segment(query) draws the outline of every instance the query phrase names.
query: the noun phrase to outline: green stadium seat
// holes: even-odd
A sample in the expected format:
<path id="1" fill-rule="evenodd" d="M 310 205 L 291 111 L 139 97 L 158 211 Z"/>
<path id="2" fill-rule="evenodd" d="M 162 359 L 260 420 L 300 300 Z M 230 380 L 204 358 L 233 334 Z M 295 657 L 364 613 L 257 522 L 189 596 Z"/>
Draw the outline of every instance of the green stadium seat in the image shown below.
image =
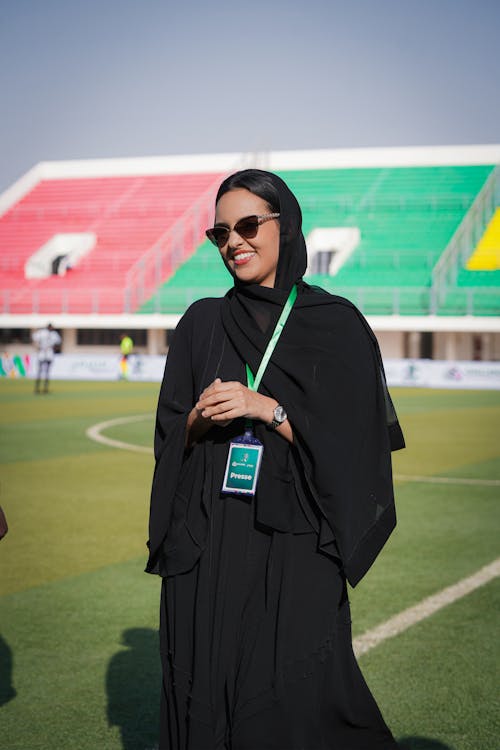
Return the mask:
<path id="1" fill-rule="evenodd" d="M 472 166 L 370 168 L 281 171 L 280 174 L 297 196 L 303 212 L 303 227 L 305 236 L 316 227 L 359 227 L 362 240 L 336 276 L 311 276 L 307 280 L 351 299 L 367 314 L 426 314 L 430 312 L 432 270 L 493 168 L 493 166 Z M 231 286 L 231 279 L 214 247 L 206 241 L 195 252 L 139 311 L 144 312 L 155 310 L 182 312 L 190 301 L 207 296 L 219 296 Z M 443 314 L 466 314 L 468 295 L 457 290 L 456 297 L 451 294 L 446 297 Z M 491 297 L 476 301 L 477 314 L 491 314 L 495 292 Z M 482 279 L 475 287 L 489 285 Z M 459 287 L 466 277 L 460 274 Z M 465 310 L 460 313 L 449 312 L 458 309 Z"/>

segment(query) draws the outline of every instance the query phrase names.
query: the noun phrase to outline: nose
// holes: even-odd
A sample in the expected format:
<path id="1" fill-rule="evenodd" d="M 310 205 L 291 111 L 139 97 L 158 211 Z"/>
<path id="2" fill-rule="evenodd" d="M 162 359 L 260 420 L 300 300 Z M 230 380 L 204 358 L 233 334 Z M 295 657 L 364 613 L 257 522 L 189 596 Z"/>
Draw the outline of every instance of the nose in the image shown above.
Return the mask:
<path id="1" fill-rule="evenodd" d="M 229 231 L 228 245 L 229 249 L 231 249 L 239 247 L 243 244 L 244 240 L 243 239 L 234 228 Z"/>

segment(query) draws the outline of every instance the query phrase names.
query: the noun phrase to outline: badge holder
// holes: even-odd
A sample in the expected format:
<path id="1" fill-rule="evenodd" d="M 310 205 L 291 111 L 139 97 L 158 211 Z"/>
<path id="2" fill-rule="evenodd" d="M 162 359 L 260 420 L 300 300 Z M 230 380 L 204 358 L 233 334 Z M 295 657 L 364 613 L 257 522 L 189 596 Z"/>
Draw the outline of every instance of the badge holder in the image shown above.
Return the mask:
<path id="1" fill-rule="evenodd" d="M 234 438 L 230 443 L 228 456 L 221 493 L 246 496 L 250 499 L 255 494 L 263 453 L 263 444 L 253 435 L 252 420 L 246 420 L 244 435 Z M 246 364 L 247 384 L 249 389 L 257 391 L 266 368 L 297 296 L 297 288 L 294 284 L 291 290 L 258 369 L 255 378 L 248 364 Z"/>
<path id="2" fill-rule="evenodd" d="M 228 457 L 221 492 L 225 494 L 234 494 L 252 497 L 255 493 L 263 454 L 263 445 L 253 434 L 251 422 L 246 425 L 244 435 L 234 438 L 230 443 Z"/>

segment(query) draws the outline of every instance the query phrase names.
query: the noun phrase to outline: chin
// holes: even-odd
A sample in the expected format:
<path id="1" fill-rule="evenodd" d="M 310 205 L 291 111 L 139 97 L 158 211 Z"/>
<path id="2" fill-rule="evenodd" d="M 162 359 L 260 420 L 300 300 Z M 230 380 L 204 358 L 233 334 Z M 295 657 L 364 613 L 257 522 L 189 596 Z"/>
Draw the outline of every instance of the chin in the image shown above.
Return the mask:
<path id="1" fill-rule="evenodd" d="M 235 268 L 234 274 L 237 279 L 243 282 L 251 284 L 259 284 L 260 282 L 259 278 L 252 274 Z"/>

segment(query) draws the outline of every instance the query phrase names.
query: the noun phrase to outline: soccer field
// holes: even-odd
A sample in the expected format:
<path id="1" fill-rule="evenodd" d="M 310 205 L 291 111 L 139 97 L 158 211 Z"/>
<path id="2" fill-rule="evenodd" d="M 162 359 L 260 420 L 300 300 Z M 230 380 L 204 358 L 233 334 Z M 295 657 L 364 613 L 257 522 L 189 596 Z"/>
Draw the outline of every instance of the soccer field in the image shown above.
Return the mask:
<path id="1" fill-rule="evenodd" d="M 153 462 L 150 451 L 158 384 L 54 382 L 51 395 L 34 397 L 30 380 L 1 380 L 0 385 L 0 500 L 11 528 L 0 546 L 0 746 L 8 750 L 144 750 L 155 745 L 160 674 L 156 628 L 160 579 L 144 574 L 149 496 Z M 498 558 L 500 475 L 500 391 L 392 389 L 408 448 L 394 455 L 398 526 L 373 568 L 351 594 L 354 636 L 359 636 L 416 603 L 469 576 Z M 500 743 L 497 630 L 500 588 L 498 576 L 360 656 L 360 665 L 391 729 L 405 750 L 498 750 Z M 104 444 L 88 437 L 87 430 L 106 421 L 112 423 L 93 432 L 140 450 Z"/>

